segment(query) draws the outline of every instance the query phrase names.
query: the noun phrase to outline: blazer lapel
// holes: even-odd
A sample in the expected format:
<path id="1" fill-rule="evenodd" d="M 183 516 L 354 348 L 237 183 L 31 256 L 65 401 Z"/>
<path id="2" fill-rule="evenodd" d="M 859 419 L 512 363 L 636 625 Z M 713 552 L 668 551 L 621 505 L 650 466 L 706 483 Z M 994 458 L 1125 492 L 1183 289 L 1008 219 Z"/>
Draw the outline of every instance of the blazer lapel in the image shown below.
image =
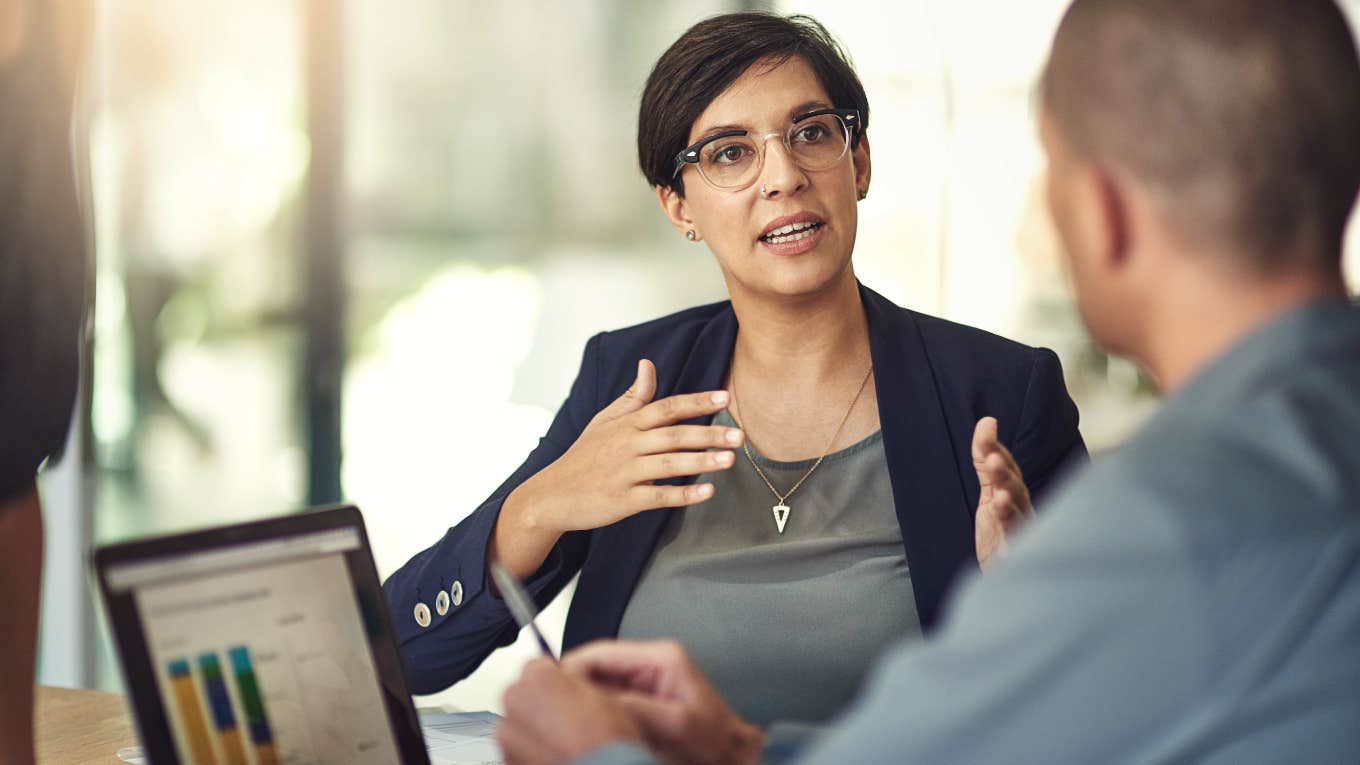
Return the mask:
<path id="1" fill-rule="evenodd" d="M 592 551 L 583 566 L 564 637 L 564 650 L 598 638 L 616 636 L 624 611 L 638 580 L 673 509 L 657 509 L 637 514 L 595 532 L 591 544 Z M 736 317 L 730 306 L 713 318 L 699 335 L 686 358 L 654 358 L 660 376 L 669 368 L 682 367 L 674 378 L 658 379 L 657 400 L 671 395 L 721 389 L 728 372 L 737 330 Z M 675 485 L 693 483 L 694 477 L 664 480 L 660 483 Z M 690 419 L 686 424 L 708 424 L 712 417 Z"/>
<path id="2" fill-rule="evenodd" d="M 945 593 L 961 566 L 976 565 L 973 520 L 936 384 L 920 332 L 912 315 L 861 284 L 861 294 L 866 311 L 885 455 L 922 630 L 929 631 L 936 625 Z"/>

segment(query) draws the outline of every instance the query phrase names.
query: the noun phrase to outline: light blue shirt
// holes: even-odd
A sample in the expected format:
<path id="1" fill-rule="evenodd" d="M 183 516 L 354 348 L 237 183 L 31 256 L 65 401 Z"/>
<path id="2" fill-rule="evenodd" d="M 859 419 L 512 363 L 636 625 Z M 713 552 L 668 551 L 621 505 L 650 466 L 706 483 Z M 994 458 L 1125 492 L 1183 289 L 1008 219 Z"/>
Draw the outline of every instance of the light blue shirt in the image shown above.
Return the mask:
<path id="1" fill-rule="evenodd" d="M 926 644 L 897 648 L 882 662 L 858 704 L 803 752 L 806 763 L 1315 763 L 1360 762 L 1360 309 L 1335 302 L 1297 309 L 1252 334 L 1185 386 L 1133 440 L 1071 481 L 1016 543 L 1006 563 L 986 577 L 975 577 L 958 593 L 941 632 Z M 592 763 L 651 762 L 637 747 L 615 744 L 586 759 Z"/>

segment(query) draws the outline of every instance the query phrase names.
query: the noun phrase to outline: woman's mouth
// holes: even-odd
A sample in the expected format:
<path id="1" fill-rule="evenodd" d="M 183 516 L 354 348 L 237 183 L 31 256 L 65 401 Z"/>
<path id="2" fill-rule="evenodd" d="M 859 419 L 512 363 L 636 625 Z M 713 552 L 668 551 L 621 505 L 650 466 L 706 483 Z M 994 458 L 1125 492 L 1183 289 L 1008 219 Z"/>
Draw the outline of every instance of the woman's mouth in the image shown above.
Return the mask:
<path id="1" fill-rule="evenodd" d="M 760 237 L 761 241 L 770 244 L 783 244 L 795 242 L 811 237 L 826 224 L 820 222 L 801 222 L 790 224 L 776 229 Z"/>

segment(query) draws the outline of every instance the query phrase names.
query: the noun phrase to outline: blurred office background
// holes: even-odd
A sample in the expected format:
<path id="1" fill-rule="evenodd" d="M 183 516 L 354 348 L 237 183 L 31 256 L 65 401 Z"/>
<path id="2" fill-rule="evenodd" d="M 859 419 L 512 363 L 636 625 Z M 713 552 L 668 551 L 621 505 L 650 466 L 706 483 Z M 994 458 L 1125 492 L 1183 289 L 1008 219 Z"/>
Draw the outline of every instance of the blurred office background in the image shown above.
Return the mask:
<path id="1" fill-rule="evenodd" d="M 1033 129 L 1033 84 L 1065 0 L 719 2 L 715 0 L 397 0 L 96 0 L 80 139 L 88 141 L 98 263 L 93 362 L 74 455 L 42 478 L 50 512 L 40 682 L 116 689 L 122 683 L 85 566 L 89 544 L 264 516 L 324 502 L 353 501 L 363 508 L 383 576 L 471 511 L 527 455 L 565 395 L 589 335 L 725 296 L 707 249 L 689 244 L 666 224 L 635 164 L 637 98 L 652 63 L 685 27 L 715 12 L 742 8 L 811 13 L 847 44 L 870 94 L 874 184 L 862 210 L 855 266 L 863 281 L 901 304 L 1057 350 L 1089 444 L 1097 451 L 1115 446 L 1157 406 L 1138 370 L 1093 348 L 1073 310 L 1041 200 L 1041 157 Z M 492 708 L 530 649 L 517 644 L 436 700 L 469 709 Z M 1348 257 L 1350 277 L 1360 276 L 1360 235 L 1352 228 Z M 549 610 L 548 627 L 560 637 L 564 597 Z"/>

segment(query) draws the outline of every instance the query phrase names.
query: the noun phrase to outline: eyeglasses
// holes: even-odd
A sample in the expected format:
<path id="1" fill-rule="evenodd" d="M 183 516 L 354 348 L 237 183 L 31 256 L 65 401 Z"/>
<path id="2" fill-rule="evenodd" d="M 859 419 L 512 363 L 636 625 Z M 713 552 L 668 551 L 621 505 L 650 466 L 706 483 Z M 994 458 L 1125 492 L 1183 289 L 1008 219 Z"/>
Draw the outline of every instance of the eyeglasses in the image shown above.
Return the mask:
<path id="1" fill-rule="evenodd" d="M 730 130 L 707 136 L 676 155 L 673 178 L 678 177 L 687 164 L 694 164 L 705 181 L 715 188 L 726 190 L 739 190 L 752 184 L 759 176 L 763 167 L 766 141 L 774 137 L 781 138 L 794 162 L 803 170 L 814 171 L 829 169 L 841 160 L 854 142 L 860 126 L 860 112 L 853 109 L 820 109 L 796 117 L 783 133 L 774 132 L 758 136 L 744 130 Z"/>

